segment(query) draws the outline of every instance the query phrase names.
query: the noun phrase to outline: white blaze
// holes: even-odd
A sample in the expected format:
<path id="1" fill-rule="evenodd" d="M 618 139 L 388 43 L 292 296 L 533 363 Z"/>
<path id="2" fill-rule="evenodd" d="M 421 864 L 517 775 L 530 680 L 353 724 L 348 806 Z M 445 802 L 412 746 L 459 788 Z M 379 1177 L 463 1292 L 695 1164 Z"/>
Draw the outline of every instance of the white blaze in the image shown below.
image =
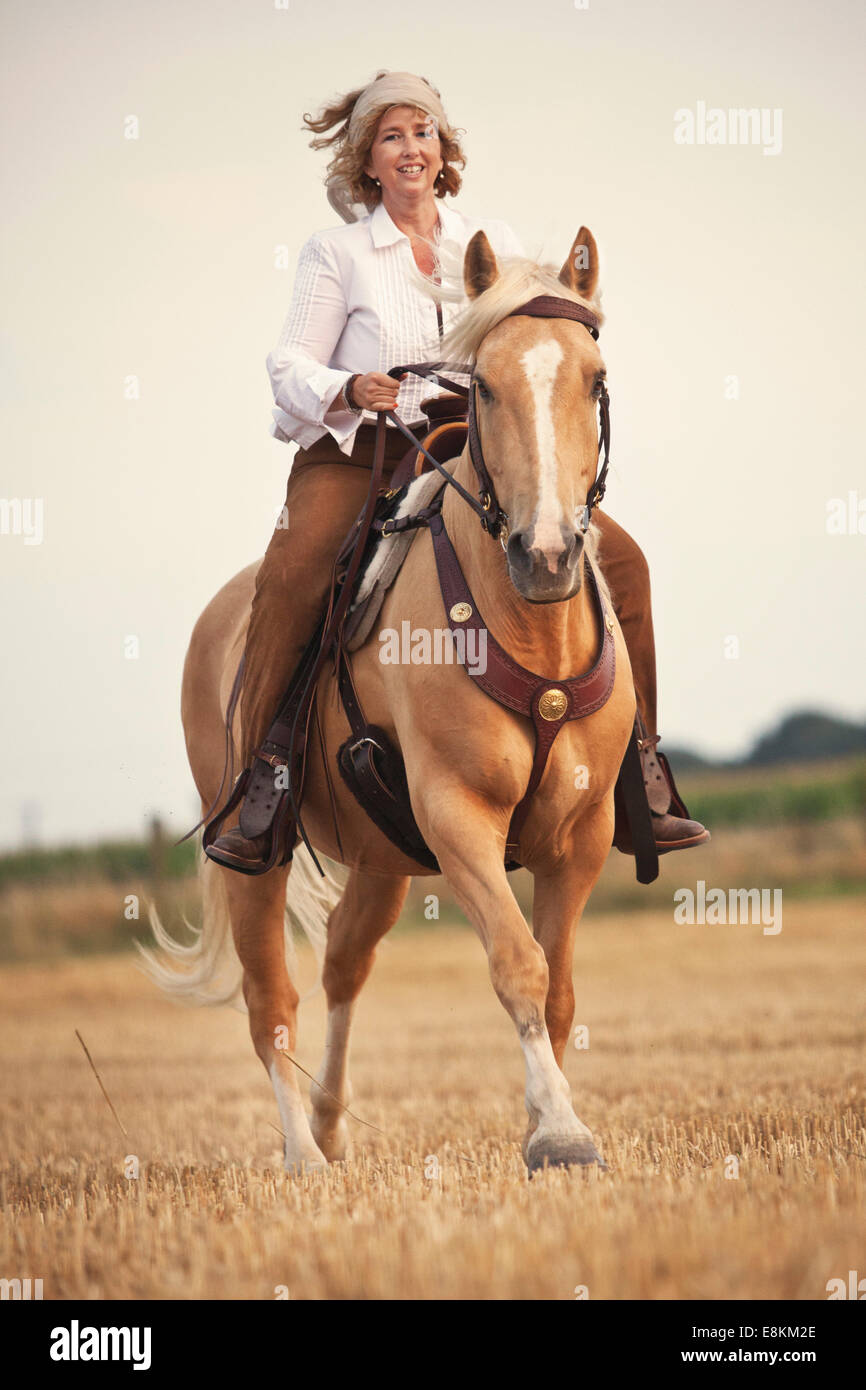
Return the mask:
<path id="1" fill-rule="evenodd" d="M 553 409 L 553 388 L 558 368 L 564 352 L 557 341 L 548 339 L 529 348 L 521 358 L 533 399 L 539 467 L 539 493 L 533 530 L 530 538 L 531 548 L 539 550 L 546 556 L 549 569 L 554 573 L 563 548 L 562 525 L 564 520 L 562 508 L 558 495 L 558 477 Z"/>

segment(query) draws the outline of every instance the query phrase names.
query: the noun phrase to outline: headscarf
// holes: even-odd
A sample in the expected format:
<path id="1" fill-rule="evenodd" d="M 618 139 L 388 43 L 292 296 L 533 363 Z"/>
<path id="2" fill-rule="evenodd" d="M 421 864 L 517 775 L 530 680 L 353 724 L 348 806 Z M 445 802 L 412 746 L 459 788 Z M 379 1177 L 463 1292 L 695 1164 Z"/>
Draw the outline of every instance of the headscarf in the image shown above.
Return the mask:
<path id="1" fill-rule="evenodd" d="M 423 110 L 435 120 L 440 128 L 447 128 L 448 122 L 439 97 L 424 79 L 411 73 L 398 71 L 387 73 L 364 88 L 356 100 L 349 119 L 347 137 L 351 144 L 357 140 L 367 116 L 378 107 L 389 109 L 394 106 L 403 105 Z M 329 203 L 346 223 L 359 221 L 368 211 L 365 205 L 353 202 L 351 190 L 345 178 L 339 175 L 331 175 L 326 182 L 326 190 Z"/>

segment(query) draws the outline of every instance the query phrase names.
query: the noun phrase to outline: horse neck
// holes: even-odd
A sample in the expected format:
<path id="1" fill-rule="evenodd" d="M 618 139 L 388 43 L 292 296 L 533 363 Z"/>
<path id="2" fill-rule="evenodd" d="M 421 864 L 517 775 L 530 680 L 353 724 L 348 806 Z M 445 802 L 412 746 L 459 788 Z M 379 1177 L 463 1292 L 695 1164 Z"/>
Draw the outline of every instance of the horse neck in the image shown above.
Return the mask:
<path id="1" fill-rule="evenodd" d="M 581 557 L 582 581 L 579 592 L 570 600 L 549 604 L 533 604 L 519 596 L 510 579 L 503 547 L 480 528 L 478 517 L 452 488 L 446 486 L 442 517 L 480 614 L 499 644 L 521 665 L 551 679 L 565 679 L 586 670 L 597 657 L 602 635 L 587 590 L 585 557 Z M 474 496 L 478 491 L 477 479 L 466 448 L 453 472 L 456 479 Z"/>

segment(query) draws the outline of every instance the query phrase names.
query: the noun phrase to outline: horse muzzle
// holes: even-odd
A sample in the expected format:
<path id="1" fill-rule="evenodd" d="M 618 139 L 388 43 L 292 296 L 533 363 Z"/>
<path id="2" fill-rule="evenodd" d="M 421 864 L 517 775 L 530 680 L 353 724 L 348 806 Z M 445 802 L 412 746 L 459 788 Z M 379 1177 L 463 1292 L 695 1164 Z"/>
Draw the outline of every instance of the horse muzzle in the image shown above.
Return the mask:
<path id="1" fill-rule="evenodd" d="M 510 534 L 505 550 L 511 580 L 520 595 L 530 602 L 539 603 L 561 602 L 574 596 L 580 589 L 582 574 L 581 560 L 584 546 L 584 535 L 582 531 L 572 531 L 561 528 L 562 543 L 559 547 L 542 549 L 533 545 L 532 531 L 515 531 Z"/>

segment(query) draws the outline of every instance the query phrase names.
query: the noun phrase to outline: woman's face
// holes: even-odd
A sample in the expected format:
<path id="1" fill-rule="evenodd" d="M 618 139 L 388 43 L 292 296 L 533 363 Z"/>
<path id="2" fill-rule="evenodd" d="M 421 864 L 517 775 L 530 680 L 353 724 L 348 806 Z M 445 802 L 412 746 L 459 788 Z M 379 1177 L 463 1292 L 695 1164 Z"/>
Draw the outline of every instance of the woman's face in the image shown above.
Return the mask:
<path id="1" fill-rule="evenodd" d="M 397 106 L 385 112 L 379 121 L 365 172 L 370 177 L 380 181 L 383 196 L 402 201 L 428 198 L 433 190 L 437 176 L 444 165 L 441 153 L 437 124 L 433 117 L 407 106 Z"/>

